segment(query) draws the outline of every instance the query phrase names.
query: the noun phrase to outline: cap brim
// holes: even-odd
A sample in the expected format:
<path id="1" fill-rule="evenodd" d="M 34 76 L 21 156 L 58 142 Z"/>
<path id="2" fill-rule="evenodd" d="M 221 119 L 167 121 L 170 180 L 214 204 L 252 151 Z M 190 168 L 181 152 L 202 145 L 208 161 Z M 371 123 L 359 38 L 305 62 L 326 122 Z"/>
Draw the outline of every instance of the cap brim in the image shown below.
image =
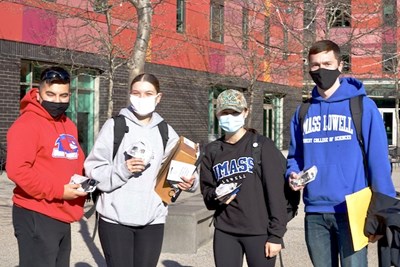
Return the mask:
<path id="1" fill-rule="evenodd" d="M 218 114 L 225 110 L 233 110 L 240 113 L 246 108 L 240 108 L 236 106 L 227 106 L 222 109 L 216 111 L 218 112 L 215 114 Z"/>

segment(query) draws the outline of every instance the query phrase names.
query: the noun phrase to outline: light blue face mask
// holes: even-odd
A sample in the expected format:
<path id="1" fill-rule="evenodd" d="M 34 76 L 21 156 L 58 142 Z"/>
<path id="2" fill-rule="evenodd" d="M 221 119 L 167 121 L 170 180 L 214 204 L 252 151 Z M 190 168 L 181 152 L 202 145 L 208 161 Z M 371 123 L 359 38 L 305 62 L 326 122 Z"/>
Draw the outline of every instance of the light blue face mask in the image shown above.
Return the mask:
<path id="1" fill-rule="evenodd" d="M 245 120 L 243 115 L 241 114 L 235 116 L 231 114 L 227 115 L 220 116 L 219 121 L 219 125 L 225 132 L 230 133 L 236 133 L 244 124 Z"/>

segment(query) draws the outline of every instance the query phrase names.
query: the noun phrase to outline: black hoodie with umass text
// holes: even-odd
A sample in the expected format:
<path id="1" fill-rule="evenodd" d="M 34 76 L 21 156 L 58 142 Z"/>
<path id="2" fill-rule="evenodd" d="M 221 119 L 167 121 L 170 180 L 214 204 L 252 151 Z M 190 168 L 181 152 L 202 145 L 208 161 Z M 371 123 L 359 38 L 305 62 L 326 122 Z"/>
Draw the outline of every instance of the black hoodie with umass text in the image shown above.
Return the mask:
<path id="1" fill-rule="evenodd" d="M 260 138 L 262 144 L 261 157 L 262 178 L 264 182 L 254 172 L 253 146 L 255 133 L 248 131 L 236 144 L 231 144 L 217 140 L 207 145 L 202 163 L 200 178 L 201 191 L 207 208 L 211 210 L 215 210 L 214 221 L 215 228 L 225 232 L 234 234 L 257 235 L 268 234 L 268 242 L 280 243 L 283 236 L 286 231 L 287 216 L 286 211 L 286 201 L 284 195 L 284 176 L 286 168 L 282 162 L 282 157 L 281 153 L 270 139 L 265 137 Z M 218 185 L 223 182 L 234 182 L 241 183 L 240 190 L 233 201 L 226 205 L 215 199 L 216 195 L 215 191 Z M 262 189 L 264 183 L 267 187 Z"/>

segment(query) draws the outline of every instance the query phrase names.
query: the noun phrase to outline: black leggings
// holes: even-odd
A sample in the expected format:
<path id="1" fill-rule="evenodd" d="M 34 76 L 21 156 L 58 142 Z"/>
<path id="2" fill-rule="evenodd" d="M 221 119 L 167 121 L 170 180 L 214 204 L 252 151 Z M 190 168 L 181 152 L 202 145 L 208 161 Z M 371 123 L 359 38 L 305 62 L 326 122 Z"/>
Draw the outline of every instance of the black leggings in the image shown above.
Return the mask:
<path id="1" fill-rule="evenodd" d="M 127 226 L 118 224 L 109 223 L 99 218 L 99 237 L 106 260 L 107 266 L 112 267 L 156 267 L 161 252 L 164 230 L 164 224 L 159 224 L 136 227 Z"/>
<path id="2" fill-rule="evenodd" d="M 251 267 L 271 267 L 275 266 L 276 257 L 270 258 L 265 257 L 265 244 L 267 239 L 267 235 L 258 235 L 254 236 L 244 235 L 238 235 L 226 233 L 215 228 L 214 237 L 214 258 L 216 267 L 242 267 L 243 263 L 243 256 L 245 253 L 248 266 Z"/>

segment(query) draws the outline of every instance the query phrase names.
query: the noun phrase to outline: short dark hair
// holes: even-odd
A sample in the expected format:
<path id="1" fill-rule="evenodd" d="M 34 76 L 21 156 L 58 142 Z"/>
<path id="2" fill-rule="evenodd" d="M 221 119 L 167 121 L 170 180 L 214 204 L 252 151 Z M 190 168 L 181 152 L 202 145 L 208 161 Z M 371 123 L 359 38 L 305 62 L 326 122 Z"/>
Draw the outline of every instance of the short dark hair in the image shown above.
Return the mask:
<path id="1" fill-rule="evenodd" d="M 311 55 L 314 55 L 323 52 L 327 51 L 325 52 L 333 51 L 336 59 L 337 59 L 340 64 L 341 60 L 341 52 L 339 47 L 335 42 L 328 40 L 321 40 L 316 42 L 311 46 L 311 47 L 308 54 L 308 60 L 309 60 Z"/>
<path id="2" fill-rule="evenodd" d="M 52 66 L 54 67 L 49 67 L 43 70 L 40 76 L 40 78 L 41 84 L 45 83 L 50 84 L 69 84 L 70 82 L 70 74 L 64 68 L 56 66 Z"/>
<path id="3" fill-rule="evenodd" d="M 160 89 L 159 80 L 152 74 L 146 73 L 144 73 L 140 74 L 133 79 L 130 85 L 130 91 L 135 83 L 140 81 L 143 82 L 148 82 L 152 84 L 155 88 L 157 93 L 161 92 L 160 91 Z"/>

